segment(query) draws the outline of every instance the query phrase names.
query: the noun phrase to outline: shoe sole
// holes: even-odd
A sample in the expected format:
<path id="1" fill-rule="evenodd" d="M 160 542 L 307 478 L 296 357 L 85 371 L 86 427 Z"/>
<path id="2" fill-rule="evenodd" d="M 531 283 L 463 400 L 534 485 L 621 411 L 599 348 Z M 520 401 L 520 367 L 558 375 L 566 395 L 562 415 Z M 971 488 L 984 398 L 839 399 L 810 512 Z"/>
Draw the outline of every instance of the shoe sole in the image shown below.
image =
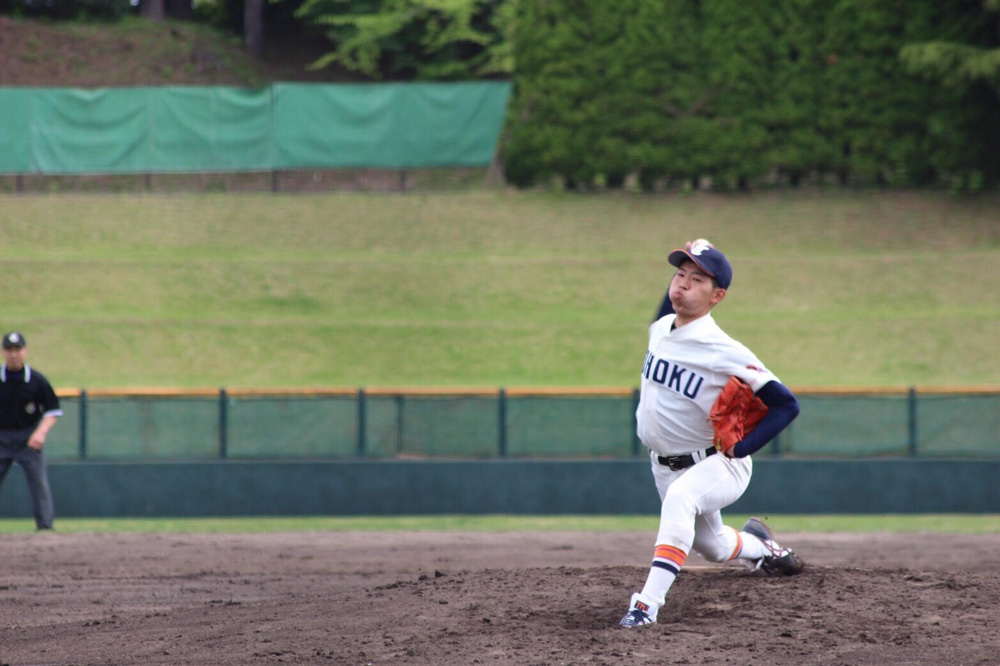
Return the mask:
<path id="1" fill-rule="evenodd" d="M 619 626 L 625 628 L 633 628 L 650 625 L 655 623 L 655 620 L 647 619 L 646 621 L 636 622 L 637 621 L 627 622 L 627 620 L 632 620 L 632 614 L 636 611 L 631 611 L 620 621 Z"/>

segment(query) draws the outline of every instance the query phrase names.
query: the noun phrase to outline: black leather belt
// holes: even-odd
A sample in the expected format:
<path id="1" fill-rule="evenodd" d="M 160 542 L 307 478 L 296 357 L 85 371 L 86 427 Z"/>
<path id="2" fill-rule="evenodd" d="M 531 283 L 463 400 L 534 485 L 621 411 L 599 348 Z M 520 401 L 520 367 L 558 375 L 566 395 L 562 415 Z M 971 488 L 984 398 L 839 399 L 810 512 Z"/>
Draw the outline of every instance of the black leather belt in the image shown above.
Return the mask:
<path id="1" fill-rule="evenodd" d="M 670 456 L 663 456 L 657 455 L 656 459 L 659 464 L 669 467 L 672 471 L 678 471 L 690 467 L 704 459 L 717 453 L 717 448 L 710 447 L 703 450 L 689 454 Z"/>

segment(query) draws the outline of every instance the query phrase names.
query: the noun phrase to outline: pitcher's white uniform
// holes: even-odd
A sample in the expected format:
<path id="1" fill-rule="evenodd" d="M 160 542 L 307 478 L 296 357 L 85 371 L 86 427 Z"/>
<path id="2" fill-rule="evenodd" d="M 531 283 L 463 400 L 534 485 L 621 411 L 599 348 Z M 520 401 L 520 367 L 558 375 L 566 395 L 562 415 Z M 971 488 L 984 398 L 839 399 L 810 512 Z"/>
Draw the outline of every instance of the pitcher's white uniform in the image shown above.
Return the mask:
<path id="1" fill-rule="evenodd" d="M 737 532 L 723 525 L 720 510 L 738 499 L 748 486 L 752 472 L 751 457 L 733 459 L 717 454 L 688 469 L 673 471 L 657 462 L 657 457 L 699 452 L 711 445 L 713 434 L 707 415 L 730 375 L 734 375 L 745 381 L 755 391 L 776 378 L 749 349 L 726 334 L 709 314 L 680 328 L 671 330 L 675 315 L 668 315 L 650 325 L 649 345 L 642 367 L 640 401 L 636 414 L 639 439 L 650 451 L 652 468 L 663 511 L 656 543 L 671 545 L 687 554 L 693 548 L 710 561 L 725 561 L 735 556 L 739 545 Z M 691 498 L 680 502 L 664 502 L 667 493 L 674 482 L 679 482 L 673 493 Z"/>

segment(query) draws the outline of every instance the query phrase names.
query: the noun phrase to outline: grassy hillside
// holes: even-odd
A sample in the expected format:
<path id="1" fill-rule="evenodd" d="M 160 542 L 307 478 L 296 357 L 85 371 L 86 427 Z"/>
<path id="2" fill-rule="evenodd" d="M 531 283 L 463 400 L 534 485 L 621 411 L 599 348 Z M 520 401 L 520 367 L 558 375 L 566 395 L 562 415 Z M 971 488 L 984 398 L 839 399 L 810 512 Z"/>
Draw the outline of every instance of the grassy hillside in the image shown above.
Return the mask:
<path id="1" fill-rule="evenodd" d="M 1000 324 L 1000 198 L 957 199 L 936 194 L 801 192 L 744 196 L 579 196 L 497 190 L 450 194 L 273 196 L 266 194 L 0 196 L 0 255 L 8 285 L 0 328 L 21 328 L 31 340 L 30 359 L 62 387 L 152 386 L 575 385 L 633 387 L 644 347 L 645 328 L 669 278 L 666 252 L 686 239 L 708 236 L 732 257 L 736 281 L 716 315 L 725 328 L 748 345 L 790 385 L 1000 385 L 1000 361 L 995 351 Z M 129 19 L 115 24 L 53 24 L 0 17 L 0 85 L 95 87 L 129 85 L 260 85 L 277 80 L 344 80 L 343 73 L 304 69 L 326 46 L 308 40 L 270 45 L 264 59 L 250 59 L 238 39 L 197 24 Z"/>
<path id="2" fill-rule="evenodd" d="M 31 343 L 29 358 L 61 387 L 184 386 L 521 386 L 542 385 L 633 386 L 644 351 L 646 326 L 670 276 L 665 254 L 686 239 L 708 237 L 731 257 L 735 282 L 715 315 L 725 329 L 752 348 L 786 382 L 794 386 L 1000 385 L 996 341 L 1000 335 L 1000 198 L 959 199 L 936 194 L 839 192 L 770 193 L 747 196 L 579 196 L 498 190 L 450 194 L 364 195 L 0 196 L 0 242 L 8 292 L 0 327 L 22 329 Z"/>
<path id="3" fill-rule="evenodd" d="M 262 58 L 250 57 L 240 38 L 194 22 L 165 21 L 156 23 L 132 17 L 116 22 L 48 22 L 0 16 L 0 86 L 73 87 L 90 88 L 99 87 L 176 85 L 227 85 L 243 87 L 256 87 L 275 81 L 343 81 L 351 77 L 336 69 L 309 71 L 306 66 L 326 50 L 327 44 L 321 39 L 300 35 L 282 42 L 267 42 Z"/>

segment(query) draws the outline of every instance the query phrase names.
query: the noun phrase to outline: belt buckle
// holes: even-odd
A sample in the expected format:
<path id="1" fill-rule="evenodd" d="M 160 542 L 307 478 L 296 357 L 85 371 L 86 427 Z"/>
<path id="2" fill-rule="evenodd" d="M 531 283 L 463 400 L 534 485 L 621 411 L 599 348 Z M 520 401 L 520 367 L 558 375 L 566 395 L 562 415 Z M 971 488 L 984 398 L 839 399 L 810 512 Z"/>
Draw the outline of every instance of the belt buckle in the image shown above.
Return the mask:
<path id="1" fill-rule="evenodd" d="M 673 456 L 668 456 L 664 457 L 667 467 L 673 471 L 679 471 L 685 469 L 690 466 L 691 457 L 687 455 L 677 455 Z"/>

